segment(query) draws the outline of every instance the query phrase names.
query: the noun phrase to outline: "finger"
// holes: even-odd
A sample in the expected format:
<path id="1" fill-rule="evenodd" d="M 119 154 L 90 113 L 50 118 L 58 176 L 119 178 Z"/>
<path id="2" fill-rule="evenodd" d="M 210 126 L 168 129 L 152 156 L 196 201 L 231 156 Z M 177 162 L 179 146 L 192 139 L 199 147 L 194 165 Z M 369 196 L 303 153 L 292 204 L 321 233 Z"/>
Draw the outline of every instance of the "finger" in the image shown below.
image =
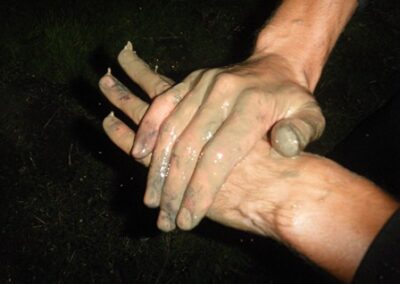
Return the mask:
<path id="1" fill-rule="evenodd" d="M 158 74 L 151 69 L 148 64 L 143 61 L 136 53 L 133 49 L 131 42 L 128 42 L 118 56 L 118 61 L 130 78 L 134 81 L 152 98 L 160 94 L 171 87 L 173 85 L 173 81 L 168 78 Z"/>
<path id="2" fill-rule="evenodd" d="M 168 174 L 162 192 L 158 222 L 158 227 L 165 232 L 174 229 L 177 214 L 184 194 L 194 170 L 201 151 L 204 146 L 213 136 L 231 111 L 234 94 L 229 95 L 218 93 L 218 88 L 214 88 L 213 92 L 207 97 L 206 101 L 200 108 L 188 126 L 187 126 L 172 150 Z M 229 94 L 229 87 L 224 90 Z"/>
<path id="3" fill-rule="evenodd" d="M 288 117 L 281 120 L 272 128 L 271 137 L 271 142 L 274 149 L 282 155 L 288 157 L 296 156 L 312 141 L 320 137 L 325 127 L 325 120 L 319 107 L 316 102 L 313 101 L 308 103 L 292 114 Z"/>
<path id="4" fill-rule="evenodd" d="M 139 123 L 144 114 L 148 108 L 148 104 L 132 94 L 125 86 L 112 75 L 110 69 L 109 70 L 106 75 L 105 75 L 100 79 L 99 84 L 101 90 L 108 100 L 114 105 L 122 111 L 130 118 L 136 123 Z"/>
<path id="5" fill-rule="evenodd" d="M 147 185 L 145 194 L 144 203 L 150 207 L 156 207 L 160 205 L 160 200 L 162 188 L 166 177 L 168 173 L 169 164 L 171 153 L 175 142 L 189 123 L 199 108 L 208 89 L 217 70 L 210 70 L 204 73 L 204 74 L 191 92 L 185 96 L 181 102 L 166 120 L 162 123 L 157 140 L 156 144 L 152 153 L 153 156 L 149 172 Z"/>
<path id="6" fill-rule="evenodd" d="M 133 143 L 135 137 L 135 133 L 126 125 L 122 121 L 115 117 L 112 111 L 103 121 L 103 127 L 107 135 L 115 145 L 119 147 L 123 151 L 127 154 L 130 155 Z M 146 166 L 148 166 L 150 162 L 150 155 L 144 159 L 136 160 Z"/>
<path id="7" fill-rule="evenodd" d="M 259 94 L 251 95 L 243 94 L 241 95 L 228 118 L 215 135 L 204 148 L 202 157 L 198 162 L 189 184 L 186 190 L 182 204 L 178 214 L 177 221 L 178 226 L 184 230 L 189 230 L 195 227 L 206 214 L 213 201 L 215 196 L 219 189 L 225 181 L 232 169 L 251 149 L 257 141 L 263 137 L 265 130 L 265 121 L 262 115 L 257 115 L 262 113 L 262 107 L 259 103 Z"/>
<path id="8" fill-rule="evenodd" d="M 161 125 L 176 107 L 178 104 L 194 86 L 202 72 L 200 69 L 199 71 L 195 72 L 188 76 L 182 83 L 178 84 L 156 98 L 151 105 L 141 122 L 139 127 L 133 149 L 133 156 L 137 158 L 143 158 L 153 151 Z"/>

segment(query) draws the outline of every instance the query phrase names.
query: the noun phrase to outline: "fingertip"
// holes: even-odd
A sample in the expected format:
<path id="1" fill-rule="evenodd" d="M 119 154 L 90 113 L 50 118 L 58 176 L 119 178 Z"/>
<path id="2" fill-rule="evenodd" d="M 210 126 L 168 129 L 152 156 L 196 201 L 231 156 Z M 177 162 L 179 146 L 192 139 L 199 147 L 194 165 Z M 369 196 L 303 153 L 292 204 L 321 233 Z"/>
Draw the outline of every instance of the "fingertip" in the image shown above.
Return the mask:
<path id="1" fill-rule="evenodd" d="M 124 47 L 124 50 L 128 50 L 133 51 L 133 46 L 131 42 L 132 41 L 127 41 L 127 43 Z"/>
<path id="2" fill-rule="evenodd" d="M 131 42 L 129 41 L 127 41 L 126 45 L 121 49 L 117 57 L 118 60 L 120 64 L 126 63 L 127 60 L 132 60 L 132 58 L 135 58 L 136 52 L 133 48 L 133 46 Z"/>
<path id="3" fill-rule="evenodd" d="M 301 142 L 296 131 L 295 131 L 293 126 L 289 124 L 284 124 L 286 125 L 281 125 L 274 127 L 271 135 L 272 145 L 275 150 L 282 155 L 286 157 L 292 157 L 298 155 L 304 147 Z"/>
<path id="4" fill-rule="evenodd" d="M 163 210 L 160 210 L 160 211 L 157 222 L 157 226 L 161 231 L 165 232 L 169 232 L 175 229 L 176 227 L 176 226 L 172 220 L 170 214 L 169 214 Z"/>
<path id="5" fill-rule="evenodd" d="M 110 127 L 115 121 L 115 119 L 116 119 L 113 111 L 111 111 L 103 120 L 102 125 L 104 130 L 107 132 Z"/>
<path id="6" fill-rule="evenodd" d="M 99 80 L 99 83 L 100 87 L 112 88 L 115 84 L 115 80 L 112 77 L 112 75 L 107 73 Z"/>
<path id="7" fill-rule="evenodd" d="M 192 216 L 189 210 L 185 208 L 182 208 L 179 213 L 177 217 L 177 224 L 180 229 L 185 231 L 190 230 L 194 227 L 192 224 Z"/>
<path id="8" fill-rule="evenodd" d="M 149 155 L 153 150 L 156 143 L 157 135 L 158 135 L 158 131 L 149 129 L 150 130 L 147 130 L 139 128 L 132 150 L 132 154 L 135 158 L 142 159 Z"/>
<path id="9" fill-rule="evenodd" d="M 300 117 L 293 117 L 281 120 L 272 128 L 271 137 L 271 143 L 274 149 L 278 152 L 284 156 L 288 157 L 292 157 L 297 155 L 312 141 L 316 139 L 322 130 L 318 128 L 320 128 L 319 117 L 312 117 L 304 115 Z"/>
<path id="10" fill-rule="evenodd" d="M 135 142 L 132 151 L 132 156 L 137 159 L 142 159 L 149 155 L 151 151 L 144 147 L 142 143 L 138 143 L 137 145 Z"/>
<path id="11" fill-rule="evenodd" d="M 132 53 L 132 49 L 131 51 L 128 47 L 128 43 L 127 45 L 125 45 L 123 49 L 122 48 L 117 57 L 117 59 L 120 64 L 121 65 L 125 64 L 125 62 L 127 59 L 130 53 Z"/>
<path id="12" fill-rule="evenodd" d="M 145 195 L 144 196 L 143 201 L 146 206 L 150 208 L 156 208 L 160 206 L 160 198 L 157 194 L 153 192 L 153 190 L 146 189 Z"/>
<path id="13" fill-rule="evenodd" d="M 111 112 L 104 118 L 103 123 L 105 123 L 111 121 L 115 116 L 115 115 L 113 111 L 109 111 Z"/>
<path id="14" fill-rule="evenodd" d="M 140 158 L 140 154 L 142 146 L 141 145 L 139 142 L 140 137 L 139 134 L 140 133 L 137 133 L 132 150 L 132 156 L 136 158 Z"/>
<path id="15" fill-rule="evenodd" d="M 155 200 L 151 199 L 144 199 L 144 203 L 148 208 L 152 208 L 153 209 L 159 207 L 159 203 Z"/>
<path id="16" fill-rule="evenodd" d="M 182 208 L 179 213 L 177 218 L 176 221 L 177 226 L 182 230 L 187 231 L 191 230 L 198 226 L 202 218 L 200 215 L 197 215 L 192 213 L 186 208 Z"/>

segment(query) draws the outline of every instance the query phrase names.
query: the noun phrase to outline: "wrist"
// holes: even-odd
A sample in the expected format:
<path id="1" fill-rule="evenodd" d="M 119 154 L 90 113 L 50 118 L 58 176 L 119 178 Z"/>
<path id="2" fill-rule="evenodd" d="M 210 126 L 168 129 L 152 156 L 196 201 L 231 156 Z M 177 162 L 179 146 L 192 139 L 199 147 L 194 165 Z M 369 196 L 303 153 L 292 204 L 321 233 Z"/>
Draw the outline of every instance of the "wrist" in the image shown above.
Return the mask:
<path id="1" fill-rule="evenodd" d="M 337 39 L 355 10 L 357 5 L 356 0 L 320 0 L 316 1 L 308 0 L 285 0 L 276 12 L 274 16 L 263 29 L 257 38 L 254 55 L 271 54 L 279 55 L 284 58 L 290 63 L 297 74 L 302 74 L 305 78 L 307 88 L 312 92 L 315 88 L 323 67 Z"/>
<path id="2" fill-rule="evenodd" d="M 295 29 L 282 30 L 278 27 L 272 26 L 270 25 L 261 32 L 257 41 L 253 55 L 255 57 L 260 57 L 273 55 L 278 56 L 290 67 L 296 78 L 296 81 L 311 92 L 313 92 L 319 79 L 330 50 L 327 43 L 321 41 L 317 49 L 312 47 L 318 43 L 306 40 L 303 33 L 298 33 L 294 31 Z"/>

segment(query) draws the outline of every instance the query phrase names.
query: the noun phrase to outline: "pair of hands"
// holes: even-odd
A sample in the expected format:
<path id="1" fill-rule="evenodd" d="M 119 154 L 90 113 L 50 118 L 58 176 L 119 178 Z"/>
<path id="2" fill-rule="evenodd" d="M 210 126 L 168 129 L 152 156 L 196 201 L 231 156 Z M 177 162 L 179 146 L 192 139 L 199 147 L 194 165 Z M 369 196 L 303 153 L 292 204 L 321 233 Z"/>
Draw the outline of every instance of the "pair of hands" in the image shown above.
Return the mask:
<path id="1" fill-rule="evenodd" d="M 324 119 L 318 106 L 306 86 L 304 78 L 297 74 L 284 58 L 275 54 L 255 54 L 243 63 L 223 68 L 195 71 L 179 84 L 154 72 L 136 55 L 129 42 L 118 56 L 119 63 L 127 73 L 154 101 L 150 106 L 135 96 L 109 72 L 100 81 L 100 88 L 107 98 L 140 126 L 137 135 L 112 114 L 104 120 L 104 129 L 114 143 L 137 160 L 150 168 L 144 203 L 151 207 L 161 206 L 157 227 L 165 231 L 173 230 L 177 224 L 181 229 L 189 230 L 196 226 L 204 216 L 233 227 L 273 236 L 273 229 L 264 230 L 271 226 L 255 226 L 249 219 L 260 196 L 271 204 L 266 207 L 273 212 L 281 198 L 276 189 L 294 184 L 286 184 L 296 167 L 307 161 L 320 158 L 303 154 L 295 159 L 282 158 L 298 155 L 309 142 L 319 137 L 324 127 Z"/>

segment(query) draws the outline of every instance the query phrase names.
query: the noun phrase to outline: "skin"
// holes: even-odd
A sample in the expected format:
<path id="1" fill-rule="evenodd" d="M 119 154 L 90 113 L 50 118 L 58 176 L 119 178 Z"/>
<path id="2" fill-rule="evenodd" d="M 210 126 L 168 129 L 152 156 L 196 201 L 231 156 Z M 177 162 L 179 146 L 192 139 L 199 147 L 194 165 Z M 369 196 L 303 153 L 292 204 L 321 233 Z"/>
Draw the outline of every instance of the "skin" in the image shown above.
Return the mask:
<path id="1" fill-rule="evenodd" d="M 130 43 L 121 52 L 117 60 L 130 76 L 155 100 L 150 107 L 134 96 L 109 73 L 101 79 L 100 86 L 107 98 L 140 125 L 137 135 L 112 114 L 104 120 L 105 131 L 116 145 L 146 165 L 151 162 L 148 184 L 144 200 L 151 208 L 160 205 L 159 228 L 165 231 L 173 230 L 176 224 L 182 229 L 192 229 L 205 215 L 218 222 L 236 228 L 275 238 L 289 246 L 345 282 L 350 282 L 367 248 L 379 230 L 399 205 L 369 181 L 350 172 L 329 160 L 301 152 L 306 144 L 320 135 L 324 126 L 324 119 L 312 95 L 323 66 L 341 31 L 356 8 L 356 0 L 285 0 L 268 24 L 261 32 L 253 55 L 242 63 L 227 67 L 196 71 L 176 86 L 171 80 L 153 72 L 133 51 Z M 270 140 L 266 140 L 266 132 L 270 132 Z M 291 159 L 281 157 L 299 155 Z"/>
<path id="2" fill-rule="evenodd" d="M 362 177 L 351 172 L 332 161 L 319 156 L 301 152 L 296 158 L 285 158 L 275 152 L 267 140 L 259 139 L 246 157 L 243 158 L 233 169 L 214 199 L 206 214 L 211 219 L 227 226 L 273 238 L 296 250 L 301 254 L 344 282 L 350 282 L 360 262 L 371 242 L 387 220 L 399 207 L 399 203 L 388 196 L 374 184 Z M 140 121 L 148 107 L 146 103 L 135 96 L 108 72 L 100 81 L 100 87 L 105 96 L 136 123 Z M 130 156 L 136 134 L 112 113 L 104 119 L 103 126 L 106 133 L 114 143 Z M 148 167 L 151 161 L 151 156 L 136 160 Z M 143 81 L 144 88 L 151 90 L 153 86 Z"/>
<path id="3" fill-rule="evenodd" d="M 151 75 L 147 65 L 135 67 L 139 61 L 130 44 L 120 52 L 118 59 L 121 65 L 132 77 L 143 81 L 156 82 L 148 93 L 154 100 L 141 121 L 132 150 L 133 156 L 139 160 L 152 155 L 144 201 L 150 208 L 160 206 L 159 229 L 166 231 L 173 230 L 177 224 L 183 230 L 189 230 L 196 226 L 206 214 L 220 188 L 235 165 L 245 157 L 259 140 L 269 138 L 274 150 L 284 156 L 290 157 L 298 155 L 307 144 L 321 135 L 325 125 L 324 117 L 312 94 L 320 76 L 322 68 L 340 33 L 356 8 L 356 0 L 285 0 L 260 33 L 253 54 L 245 61 L 231 66 L 195 71 L 180 83 L 175 85 L 164 77 Z"/>

